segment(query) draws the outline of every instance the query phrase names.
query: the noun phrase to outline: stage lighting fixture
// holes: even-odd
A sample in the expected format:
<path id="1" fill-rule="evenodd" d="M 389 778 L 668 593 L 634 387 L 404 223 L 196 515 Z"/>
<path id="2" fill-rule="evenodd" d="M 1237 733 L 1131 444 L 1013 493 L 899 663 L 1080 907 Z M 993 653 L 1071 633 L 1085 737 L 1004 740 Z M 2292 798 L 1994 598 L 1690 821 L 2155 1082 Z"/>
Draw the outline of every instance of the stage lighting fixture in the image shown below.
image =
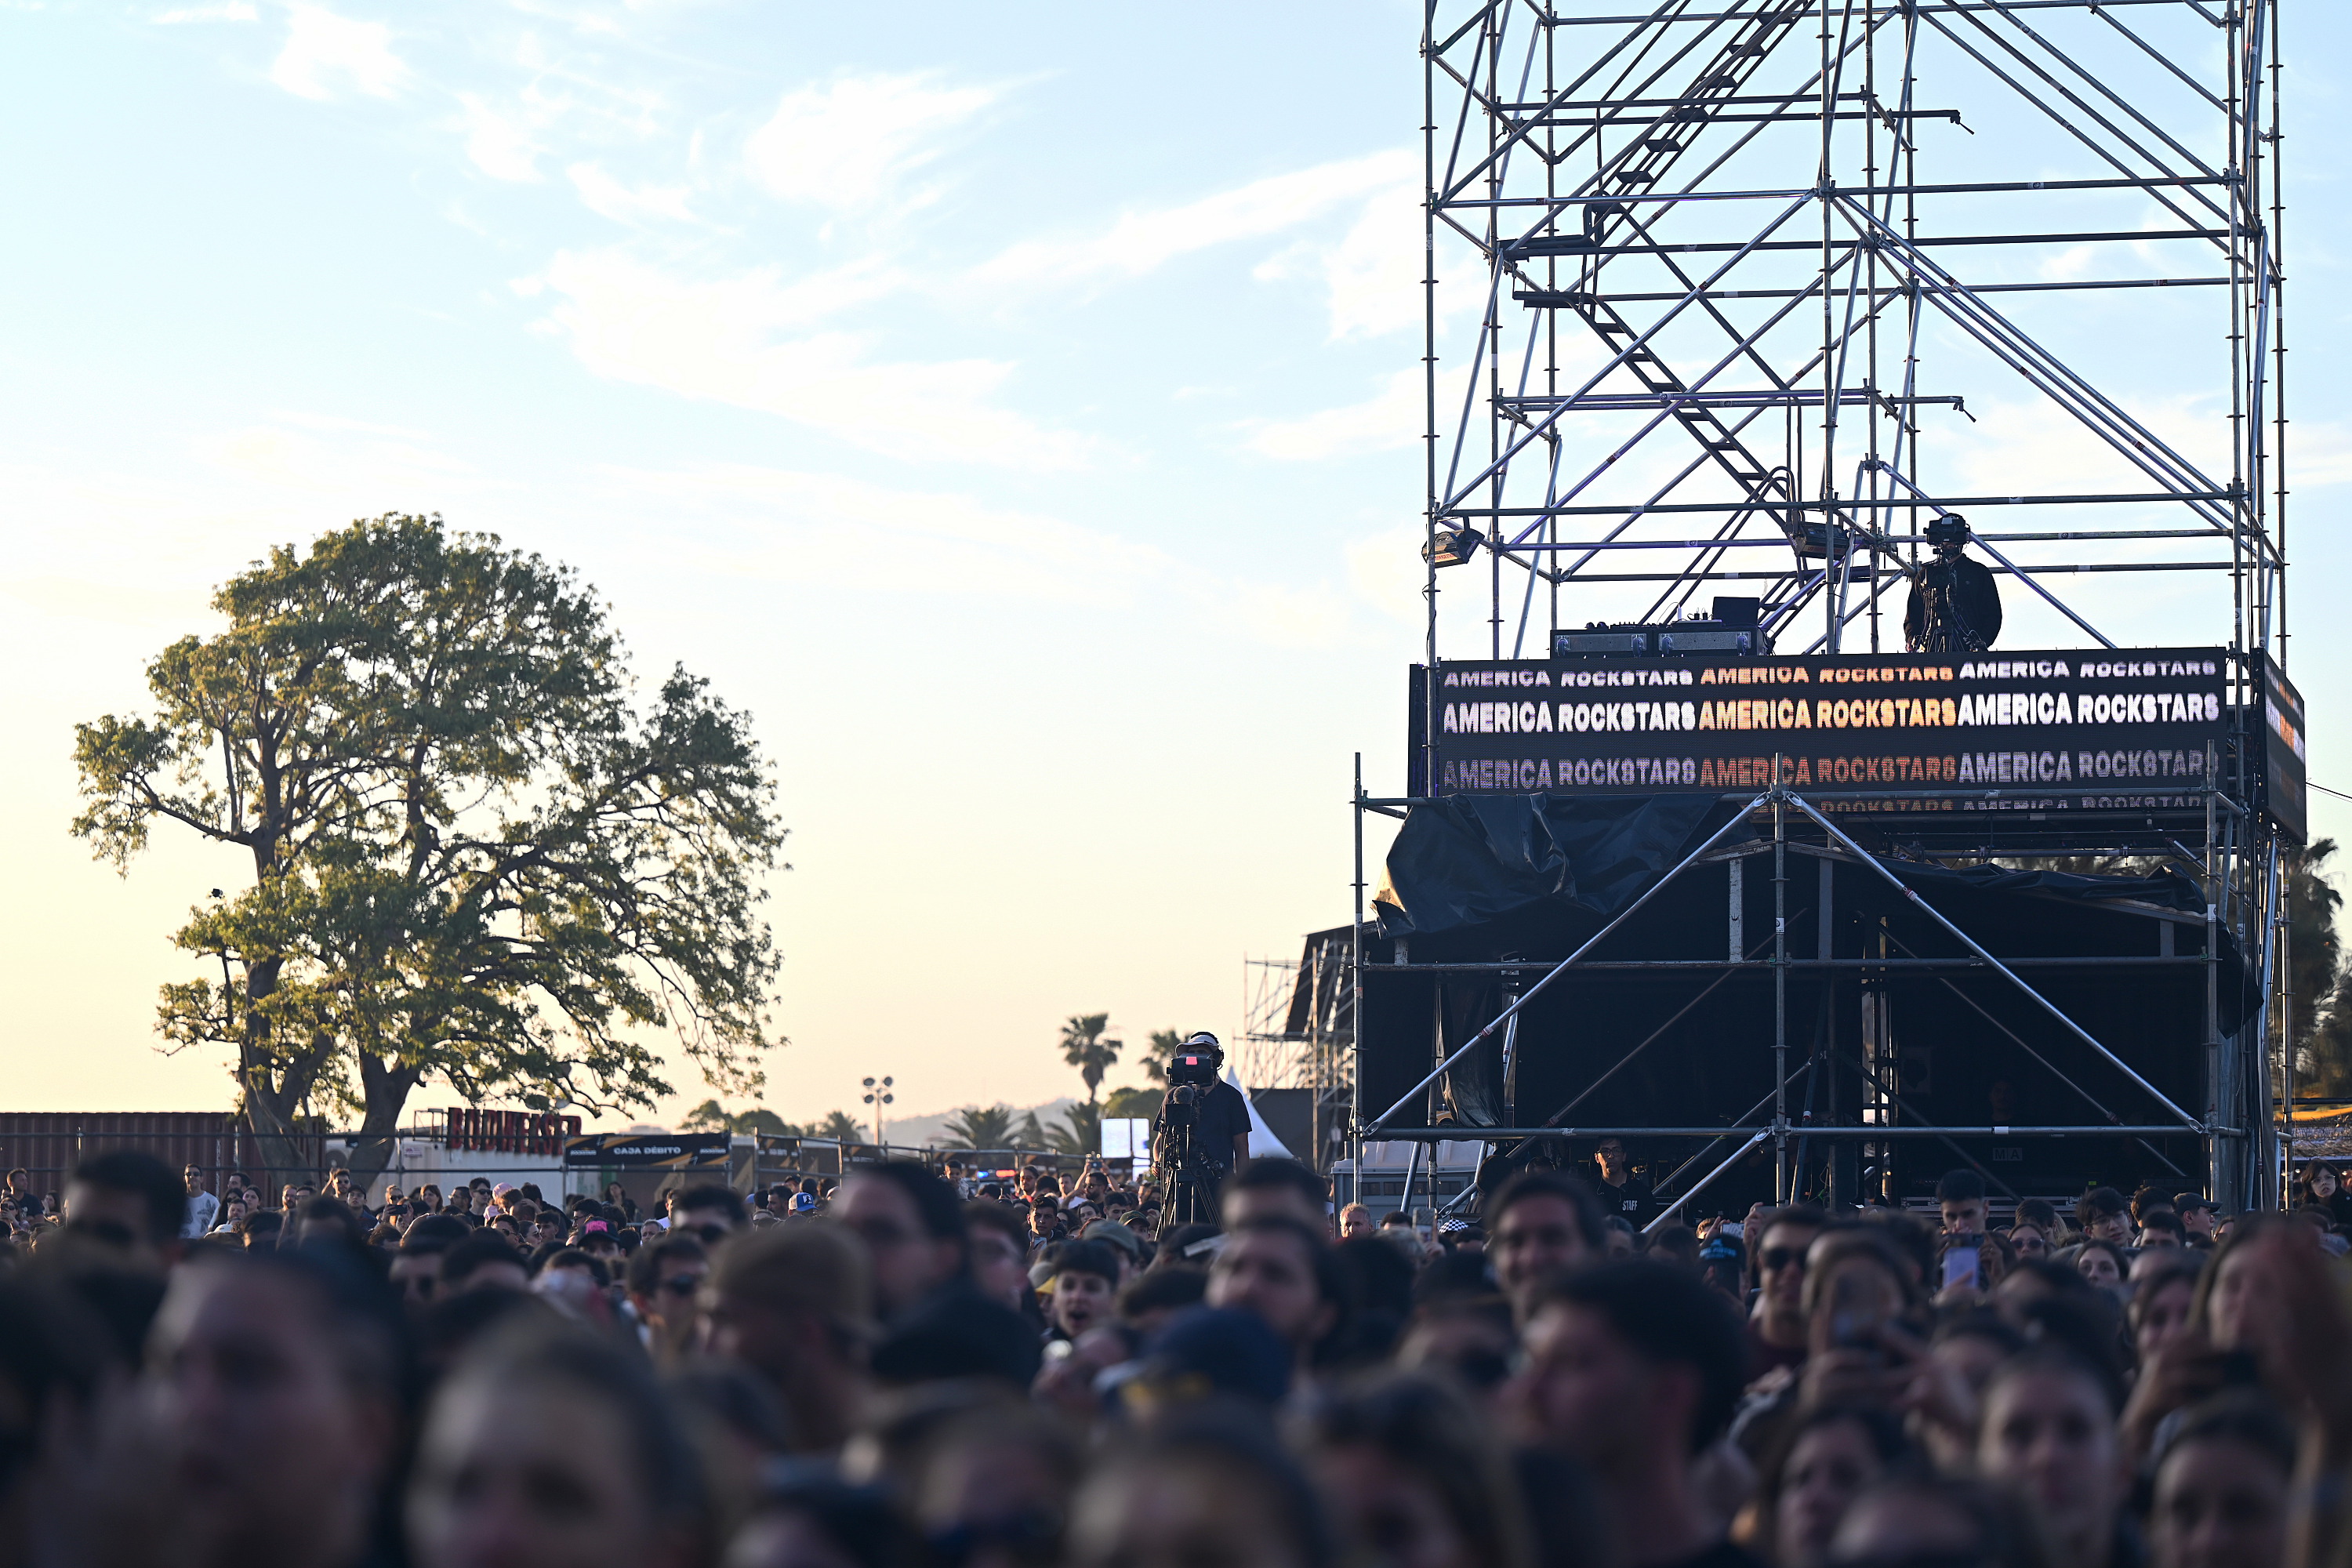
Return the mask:
<path id="1" fill-rule="evenodd" d="M 1423 557 L 1441 568 L 1462 564 L 1470 561 L 1486 537 L 1476 529 L 1465 526 L 1459 529 L 1440 529 L 1433 541 L 1423 543 Z"/>

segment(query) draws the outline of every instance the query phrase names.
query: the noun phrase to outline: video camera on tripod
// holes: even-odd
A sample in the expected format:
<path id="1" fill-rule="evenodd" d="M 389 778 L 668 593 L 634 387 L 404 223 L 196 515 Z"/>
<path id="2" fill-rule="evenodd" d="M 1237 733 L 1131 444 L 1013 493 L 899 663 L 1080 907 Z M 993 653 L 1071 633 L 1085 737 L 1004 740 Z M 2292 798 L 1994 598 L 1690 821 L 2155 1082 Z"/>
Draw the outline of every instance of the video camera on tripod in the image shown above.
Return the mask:
<path id="1" fill-rule="evenodd" d="M 1222 1049 L 1214 1036 L 1202 1032 L 1192 1036 L 1170 1058 L 1166 1073 L 1168 1086 L 1156 1132 L 1154 1161 L 1166 1186 L 1165 1224 L 1214 1223 L 1217 1211 L 1217 1189 L 1224 1168 L 1220 1151 L 1205 1148 L 1197 1137 L 1202 1103 L 1219 1083 Z"/>

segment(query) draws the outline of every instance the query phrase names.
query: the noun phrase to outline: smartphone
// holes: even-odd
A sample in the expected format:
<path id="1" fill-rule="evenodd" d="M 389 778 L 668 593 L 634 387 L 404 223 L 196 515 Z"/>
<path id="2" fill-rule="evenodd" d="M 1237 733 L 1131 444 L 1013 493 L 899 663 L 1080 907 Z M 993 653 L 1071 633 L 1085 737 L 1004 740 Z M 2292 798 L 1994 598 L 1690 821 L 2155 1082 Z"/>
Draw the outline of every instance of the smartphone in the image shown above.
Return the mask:
<path id="1" fill-rule="evenodd" d="M 1978 1247 L 1972 1244 L 1949 1247 L 1942 1257 L 1942 1284 L 1945 1289 L 1958 1287 L 1973 1289 L 1980 1287 L 1980 1255 Z"/>

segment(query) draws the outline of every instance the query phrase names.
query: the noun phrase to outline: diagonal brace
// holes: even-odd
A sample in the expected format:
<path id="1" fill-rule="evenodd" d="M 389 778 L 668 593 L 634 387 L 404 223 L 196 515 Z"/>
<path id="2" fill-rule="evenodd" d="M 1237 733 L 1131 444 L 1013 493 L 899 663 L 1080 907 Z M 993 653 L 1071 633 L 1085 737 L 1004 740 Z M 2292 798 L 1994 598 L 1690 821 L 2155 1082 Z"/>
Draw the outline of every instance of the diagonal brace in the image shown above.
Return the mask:
<path id="1" fill-rule="evenodd" d="M 1582 959 L 1683 871 L 1688 868 L 1745 822 L 1748 815 L 1769 799 L 1769 791 L 1758 796 L 1728 818 L 1724 825 L 1570 955 L 1549 971 L 1524 994 L 1361 1131 L 1360 1136 L 1367 1139 L 1383 1130 L 1393 1117 L 1441 1079 L 1453 1067 L 1515 1016 L 1562 973 Z"/>
<path id="2" fill-rule="evenodd" d="M 2177 1105 L 2141 1075 L 1932 906 L 1874 856 L 1862 847 L 1800 795 L 1783 786 L 1775 786 L 1775 792 L 1822 827 L 1825 832 L 1875 871 L 1924 914 L 1969 949 L 1974 955 L 2014 984 L 2070 1032 L 2126 1076 L 2189 1129 L 2204 1132 L 2204 1123 Z"/>
<path id="3" fill-rule="evenodd" d="M 1745 1156 L 1775 1130 L 1768 1127 L 1757 1131 L 1721 1163 L 1693 1185 L 1691 1189 L 1665 1208 L 1643 1228 L 1642 1234 L 1646 1236 L 1666 1223 L 1684 1206 Z"/>
<path id="4" fill-rule="evenodd" d="M 2106 647 L 2114 649 L 2119 646 L 2093 626 L 2031 575 L 2019 570 L 2015 564 L 1988 543 L 1972 537 L 1971 541 L 2020 581 Z M 1921 500 L 1931 500 L 1926 492 L 1891 465 L 1883 460 L 1867 460 L 1863 466 L 1865 471 L 1874 468 L 1903 486 Z M 1953 515 L 1940 507 L 1937 508 L 1941 516 Z"/>

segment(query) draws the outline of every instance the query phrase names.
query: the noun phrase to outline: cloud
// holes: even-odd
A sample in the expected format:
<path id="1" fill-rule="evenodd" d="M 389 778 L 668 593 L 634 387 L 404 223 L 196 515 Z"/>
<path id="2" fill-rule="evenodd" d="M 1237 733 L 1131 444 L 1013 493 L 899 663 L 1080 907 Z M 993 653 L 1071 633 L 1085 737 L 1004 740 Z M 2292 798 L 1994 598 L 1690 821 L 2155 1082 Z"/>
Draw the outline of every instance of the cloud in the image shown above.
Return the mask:
<path id="1" fill-rule="evenodd" d="M 386 98 L 395 95 L 408 79 L 408 68 L 392 50 L 390 29 L 383 23 L 352 20 L 311 5 L 290 5 L 288 40 L 271 69 L 272 79 L 288 91 L 305 98 L 323 100 L 334 97 L 329 79 L 339 77 L 363 94 Z"/>
<path id="2" fill-rule="evenodd" d="M 1948 487 L 1961 493 L 1997 494 L 2146 492 L 2159 488 L 2152 479 L 2085 425 L 2029 391 L 2017 399 L 1970 400 L 1975 425 L 1938 419 L 1923 426 L 1919 450 L 1924 460 L 1941 461 L 1958 482 Z M 2227 418 L 2206 395 L 2189 394 L 2156 398 L 2126 397 L 2117 400 L 2130 416 L 2212 477 L 2226 479 L 2230 465 Z M 2137 508 L 2099 508 L 2116 528 L 2145 526 L 2116 515 Z"/>
<path id="3" fill-rule="evenodd" d="M 1015 245 L 978 268 L 983 281 L 1044 284 L 1087 280 L 1108 275 L 1139 277 L 1179 257 L 1237 240 L 1281 233 L 1330 211 L 1418 180 L 1418 159 L 1401 149 L 1263 179 L 1181 205 L 1126 214 L 1092 237 L 1031 241 Z M 1408 243 L 1407 255 L 1418 257 L 1418 241 Z"/>
<path id="4" fill-rule="evenodd" d="M 633 227 L 650 218 L 688 223 L 698 221 L 688 206 L 688 191 L 683 187 L 626 187 L 591 162 L 572 164 L 566 170 L 583 203 L 594 213 Z"/>
<path id="5" fill-rule="evenodd" d="M 1159 549 L 1041 513 L 985 503 L 968 495 L 894 488 L 836 474 L 741 465 L 709 465 L 677 472 L 610 467 L 599 470 L 602 484 L 653 499 L 652 513 L 667 517 L 700 516 L 719 525 L 700 537 L 673 540 L 664 554 L 701 570 L 797 582 L 822 582 L 844 591 L 950 595 L 956 597 L 1082 603 L 1120 599 L 1139 588 L 1163 583 L 1182 570 Z"/>
<path id="6" fill-rule="evenodd" d="M 501 112 L 476 94 L 459 93 L 468 158 L 492 178 L 525 183 L 541 179 L 535 160 L 543 151 L 535 139 L 532 126 L 522 117 Z"/>
<path id="7" fill-rule="evenodd" d="M 160 14 L 152 19 L 157 25 L 180 25 L 206 22 L 253 22 L 258 19 L 257 9 L 247 0 L 222 0 L 220 3 L 181 7 Z"/>
<path id="8" fill-rule="evenodd" d="M 380 436 L 410 442 L 425 442 L 431 439 L 429 433 L 407 426 L 392 426 L 339 416 L 296 410 L 279 410 L 273 413 L 270 417 L 277 422 L 320 431 Z"/>
<path id="9" fill-rule="evenodd" d="M 867 207 L 898 193 L 908 174 L 937 158 L 943 150 L 940 134 L 980 113 L 1002 96 L 997 87 L 938 87 L 933 73 L 844 78 L 825 87 L 796 89 L 784 95 L 774 115 L 749 138 L 745 151 L 747 169 L 757 184 L 781 199 L 845 209 Z"/>
<path id="10" fill-rule="evenodd" d="M 1357 220 L 1335 245 L 1301 242 L 1266 259 L 1254 272 L 1261 281 L 1313 277 L 1327 289 L 1332 341 L 1371 337 L 1419 326 L 1423 321 L 1422 271 L 1423 243 L 1420 184 L 1417 177 L 1374 192 L 1365 201 Z"/>
<path id="11" fill-rule="evenodd" d="M 1087 437 L 1045 428 L 990 401 L 1013 374 L 1010 363 L 976 359 L 926 363 L 877 363 L 857 335 L 817 327 L 844 309 L 896 292 L 905 280 L 876 260 L 788 281 L 772 267 L 713 280 L 671 275 L 618 249 L 559 254 L 541 279 L 522 280 L 519 291 L 550 289 L 561 298 L 547 319 L 550 329 L 568 338 L 581 362 L 597 374 L 772 414 L 890 457 L 967 460 L 1032 470 L 1078 468 L 1089 455 Z"/>
<path id="12" fill-rule="evenodd" d="M 429 437 L 418 432 L 328 416 L 280 412 L 268 421 L 206 437 L 196 445 L 199 455 L 247 489 L 292 491 L 338 499 L 329 503 L 339 509 L 355 506 L 367 514 L 395 507 L 422 511 L 436 510 L 452 483 L 479 480 L 471 464 L 433 447 Z"/>
<path id="13" fill-rule="evenodd" d="M 1425 523 L 1416 520 L 1349 542 L 1345 551 L 1349 584 L 1361 601 L 1402 624 L 1421 626 L 1425 611 L 1421 596 L 1426 584 L 1426 567 L 1419 553 L 1426 537 Z"/>
<path id="14" fill-rule="evenodd" d="M 599 491 L 642 515 L 666 518 L 670 534 L 655 546 L 668 567 L 702 578 L 725 576 L 823 584 L 831 595 L 877 594 L 898 603 L 910 595 L 1017 605 L 1127 605 L 1156 601 L 1181 606 L 1187 622 L 1273 647 L 1340 647 L 1354 637 L 1358 619 L 1346 589 L 1333 584 L 1234 576 L 1202 568 L 1156 545 L 1042 512 L 952 492 L 897 488 L 842 474 L 715 463 L 673 471 L 604 467 L 594 476 Z M 1413 545 L 1403 553 L 1417 567 Z"/>
<path id="15" fill-rule="evenodd" d="M 2084 245 L 2073 247 L 2042 260 L 2037 269 L 2039 276 L 2045 280 L 2070 281 L 2081 279 L 2088 273 L 2098 254 L 2093 246 Z"/>
<path id="16" fill-rule="evenodd" d="M 2286 450 L 2291 487 L 2307 489 L 2352 481 L 2352 430 L 2342 421 L 2298 420 Z"/>
<path id="17" fill-rule="evenodd" d="M 1412 369 L 1393 374 L 1381 392 L 1360 404 L 1323 410 L 1295 420 L 1261 422 L 1254 426 L 1244 445 L 1262 455 L 1286 461 L 1312 461 L 1408 447 L 1423 437 L 1426 408 L 1423 372 Z"/>

